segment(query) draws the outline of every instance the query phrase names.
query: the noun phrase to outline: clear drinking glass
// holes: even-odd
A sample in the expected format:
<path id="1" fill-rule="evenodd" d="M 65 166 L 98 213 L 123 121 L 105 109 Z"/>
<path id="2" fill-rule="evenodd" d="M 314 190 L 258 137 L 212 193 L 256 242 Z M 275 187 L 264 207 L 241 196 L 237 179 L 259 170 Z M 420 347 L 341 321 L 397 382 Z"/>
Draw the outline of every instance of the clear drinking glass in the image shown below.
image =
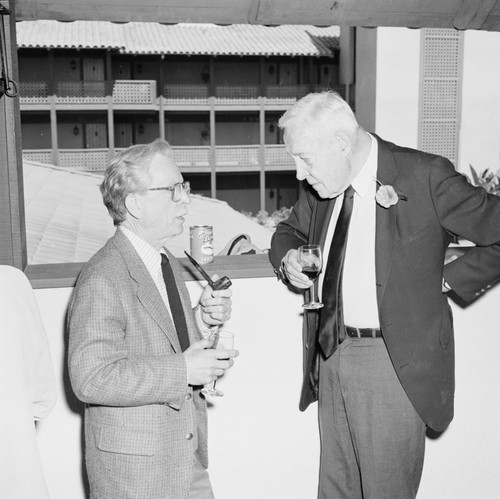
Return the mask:
<path id="1" fill-rule="evenodd" d="M 298 261 L 302 268 L 302 272 L 310 278 L 313 282 L 312 293 L 311 291 L 312 299 L 310 302 L 303 304 L 303 308 L 308 309 L 317 309 L 323 307 L 323 304 L 317 300 L 317 289 L 316 282 L 322 270 L 322 253 L 320 245 L 303 245 L 298 248 Z"/>
<path id="2" fill-rule="evenodd" d="M 228 331 L 222 330 L 218 330 L 214 334 L 215 338 L 211 348 L 220 349 L 234 349 L 234 334 Z M 205 396 L 209 395 L 210 396 L 221 397 L 225 394 L 223 392 L 215 387 L 217 379 L 213 381 L 213 382 L 205 386 L 201 391 Z"/>

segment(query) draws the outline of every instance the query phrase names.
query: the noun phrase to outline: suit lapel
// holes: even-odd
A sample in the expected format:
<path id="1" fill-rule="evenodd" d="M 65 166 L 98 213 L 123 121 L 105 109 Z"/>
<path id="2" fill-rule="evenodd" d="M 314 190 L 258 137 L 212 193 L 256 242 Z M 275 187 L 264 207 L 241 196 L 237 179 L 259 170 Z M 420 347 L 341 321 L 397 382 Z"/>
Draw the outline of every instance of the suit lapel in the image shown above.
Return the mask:
<path id="1" fill-rule="evenodd" d="M 376 265 L 377 296 L 379 308 L 380 308 L 385 292 L 388 276 L 392 262 L 394 247 L 396 225 L 397 205 L 389 208 L 384 208 L 377 204 L 376 207 L 376 240 L 375 245 Z M 377 177 L 380 182 L 385 185 L 394 185 L 396 179 L 398 174 L 393 155 L 391 151 L 384 141 L 376 137 L 378 144 L 378 160 Z"/>
<path id="2" fill-rule="evenodd" d="M 181 349 L 174 325 L 157 288 L 146 267 L 130 242 L 120 229 L 118 229 L 114 238 L 114 242 L 122 254 L 126 265 L 130 274 L 131 278 L 136 284 L 136 295 L 139 301 L 143 306 L 145 310 L 163 331 L 165 333 L 176 352 L 181 352 Z"/>
<path id="3" fill-rule="evenodd" d="M 324 247 L 330 220 L 334 209 L 336 198 L 332 199 L 320 199 L 316 204 L 313 221 L 313 232 L 311 240 L 312 244 L 319 244 L 323 249 Z"/>

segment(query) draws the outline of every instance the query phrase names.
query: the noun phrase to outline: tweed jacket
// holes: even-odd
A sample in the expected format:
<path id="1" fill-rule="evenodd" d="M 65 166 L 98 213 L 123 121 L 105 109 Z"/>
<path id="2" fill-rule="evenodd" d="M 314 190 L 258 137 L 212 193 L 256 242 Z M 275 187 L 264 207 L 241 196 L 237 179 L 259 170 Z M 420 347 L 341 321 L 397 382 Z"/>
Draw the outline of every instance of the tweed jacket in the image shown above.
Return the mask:
<path id="1" fill-rule="evenodd" d="M 452 318 L 447 295 L 442 293 L 442 277 L 464 301 L 473 300 L 500 279 L 500 198 L 486 193 L 484 189 L 471 186 L 465 177 L 456 172 L 452 164 L 444 158 L 397 146 L 376 137 L 379 145 L 377 179 L 384 184 L 391 185 L 407 198 L 388 208 L 376 206 L 375 262 L 378 310 L 382 334 L 398 377 L 416 410 L 427 425 L 438 432 L 444 430 L 453 417 L 454 379 L 454 342 Z M 309 185 L 305 184 L 288 220 L 279 224 L 272 240 L 270 258 L 276 270 L 282 259 L 289 249 L 308 243 L 324 244 L 335 199 L 321 199 Z M 304 313 L 304 377 L 300 405 L 301 411 L 318 398 L 318 379 L 317 366 L 318 351 L 316 338 L 318 313 Z M 454 235 L 462 236 L 478 245 L 463 256 L 444 267 L 445 252 Z"/>
<path id="2" fill-rule="evenodd" d="M 207 466 L 206 404 L 198 389 L 188 386 L 186 367 L 174 325 L 151 276 L 127 237 L 119 230 L 86 265 L 78 279 L 68 310 L 69 344 L 68 360 L 71 383 L 76 396 L 85 403 L 85 436 L 87 472 L 93 498 L 144 498 L 187 499 L 196 442 L 198 456 L 203 465 Z M 180 292 L 191 342 L 200 339 L 188 294 L 179 265 L 173 256 L 167 252 Z"/>

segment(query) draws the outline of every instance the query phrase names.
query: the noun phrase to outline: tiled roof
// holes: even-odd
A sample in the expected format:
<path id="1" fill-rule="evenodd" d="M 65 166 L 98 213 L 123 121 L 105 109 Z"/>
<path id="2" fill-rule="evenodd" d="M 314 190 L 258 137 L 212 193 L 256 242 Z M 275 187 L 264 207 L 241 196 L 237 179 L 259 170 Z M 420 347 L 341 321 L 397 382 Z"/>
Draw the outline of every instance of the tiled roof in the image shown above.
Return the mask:
<path id="1" fill-rule="evenodd" d="M 29 264 L 37 264 L 87 261 L 111 237 L 115 230 L 110 217 L 105 207 L 98 187 L 103 178 L 98 175 L 69 171 L 61 168 L 24 161 L 24 186 L 28 259 Z M 227 203 L 194 194 L 188 208 L 189 212 L 185 218 L 184 231 L 181 235 L 168 241 L 168 248 L 175 256 L 184 257 L 184 250 L 189 250 L 189 226 L 207 224 L 214 226 L 214 248 L 216 253 L 223 249 L 227 242 L 240 233 L 248 233 L 256 246 L 263 249 L 269 248 L 271 235 L 271 231 L 231 208 Z"/>
<path id="2" fill-rule="evenodd" d="M 339 27 L 319 27 L 300 25 L 284 25 L 273 27 L 237 24 L 225 26 L 209 24 L 185 24 L 165 25 L 157 23 L 134 22 L 119 24 L 103 21 L 85 21 L 63 22 L 47 20 L 17 22 L 17 40 L 19 48 L 96 48 L 117 50 L 125 54 L 171 54 L 204 55 L 320 56 L 333 57 L 332 50 L 338 47 Z"/>

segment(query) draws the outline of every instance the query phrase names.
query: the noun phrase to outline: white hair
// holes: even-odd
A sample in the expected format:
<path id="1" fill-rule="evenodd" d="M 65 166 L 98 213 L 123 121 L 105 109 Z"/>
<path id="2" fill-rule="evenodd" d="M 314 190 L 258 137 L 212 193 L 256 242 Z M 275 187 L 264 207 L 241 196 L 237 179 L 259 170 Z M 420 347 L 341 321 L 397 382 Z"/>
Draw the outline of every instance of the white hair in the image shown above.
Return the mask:
<path id="1" fill-rule="evenodd" d="M 295 103 L 280 119 L 278 125 L 285 131 L 285 139 L 300 132 L 302 130 L 317 127 L 322 130 L 326 127 L 334 133 L 341 131 L 347 134 L 350 139 L 354 142 L 359 126 L 355 116 L 352 110 L 345 100 L 337 93 L 332 91 L 326 91 L 319 93 L 310 93 Z"/>

